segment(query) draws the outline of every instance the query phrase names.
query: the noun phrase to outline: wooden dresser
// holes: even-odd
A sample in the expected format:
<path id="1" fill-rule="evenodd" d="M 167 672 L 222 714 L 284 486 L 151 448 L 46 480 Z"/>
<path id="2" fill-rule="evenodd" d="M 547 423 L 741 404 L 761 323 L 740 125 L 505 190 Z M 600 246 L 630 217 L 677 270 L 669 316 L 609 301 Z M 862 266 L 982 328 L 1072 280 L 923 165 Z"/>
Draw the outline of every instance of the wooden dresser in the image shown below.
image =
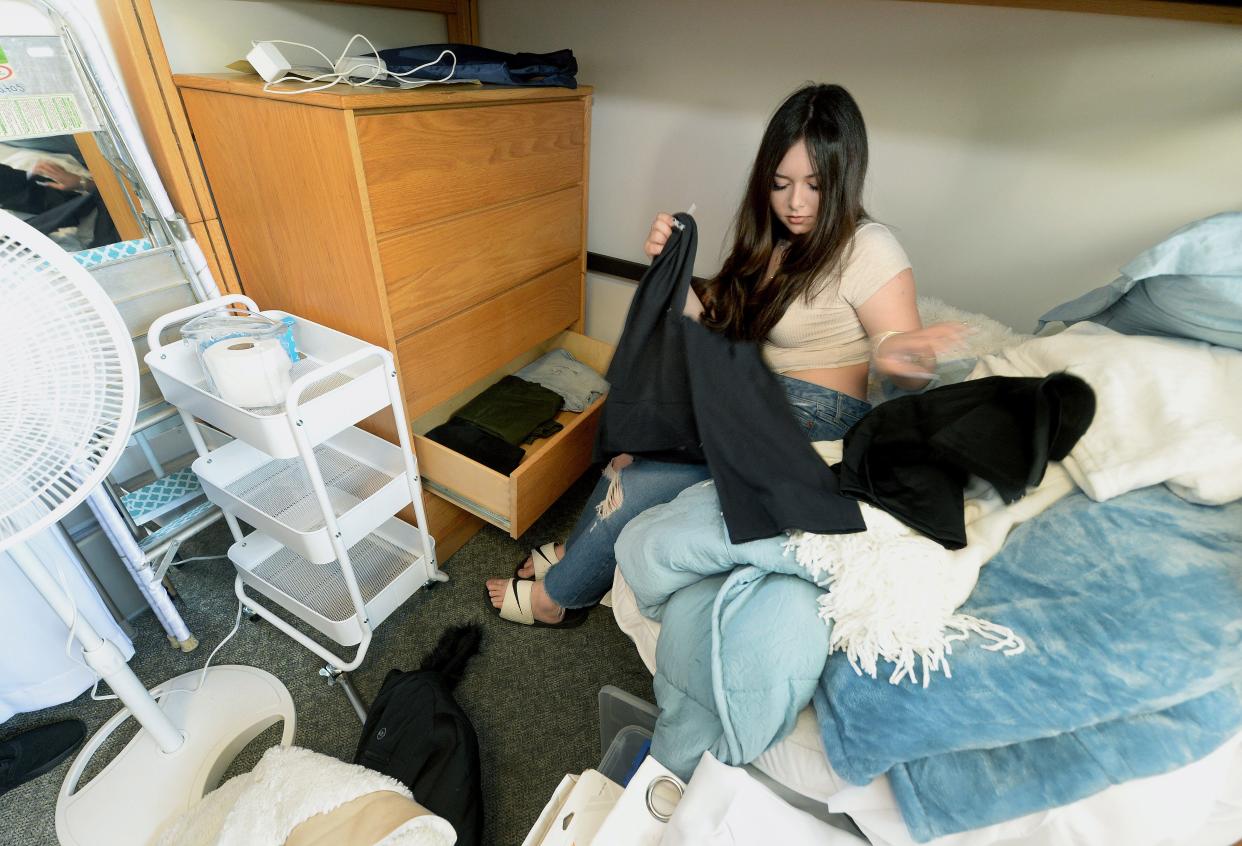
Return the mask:
<path id="1" fill-rule="evenodd" d="M 425 506 L 442 561 L 487 520 L 517 537 L 587 468 L 601 401 L 581 414 L 562 412 L 563 431 L 526 447 L 527 456 L 511 477 L 504 476 L 420 436 L 493 381 L 558 345 L 602 372 L 612 348 L 580 334 L 583 325 L 587 191 L 591 89 L 439 87 L 407 91 L 335 88 L 304 95 L 265 94 L 259 77 L 238 75 L 175 76 L 243 290 L 266 308 L 282 308 L 388 348 L 394 353 L 425 486 L 434 491 Z"/>

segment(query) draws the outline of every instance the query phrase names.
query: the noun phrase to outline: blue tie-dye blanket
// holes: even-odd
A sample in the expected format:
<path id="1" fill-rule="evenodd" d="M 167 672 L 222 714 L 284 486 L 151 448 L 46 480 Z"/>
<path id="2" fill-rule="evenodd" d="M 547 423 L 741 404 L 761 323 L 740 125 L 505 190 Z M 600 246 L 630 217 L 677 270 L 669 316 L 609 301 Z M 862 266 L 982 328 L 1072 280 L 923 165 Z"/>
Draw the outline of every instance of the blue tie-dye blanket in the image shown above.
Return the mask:
<path id="1" fill-rule="evenodd" d="M 827 627 L 816 613 L 818 590 L 783 549 L 783 539 L 729 545 L 711 486 L 704 484 L 632 521 L 617 543 L 618 562 L 644 613 L 663 622 L 657 653 L 656 693 L 662 709 L 652 753 L 672 769 L 686 773 L 705 748 L 729 764 L 747 763 L 790 730 L 797 712 L 813 697 L 829 759 L 839 775 L 859 785 L 887 773 L 911 834 L 917 841 L 994 823 L 1077 800 L 1118 782 L 1165 772 L 1202 757 L 1242 728 L 1242 501 L 1222 506 L 1191 505 L 1159 485 L 1097 503 L 1076 492 L 1014 530 L 1000 553 L 982 570 L 978 584 L 962 611 L 1009 626 L 1027 643 L 1025 653 L 1006 657 L 967 641 L 954 650 L 952 679 L 938 678 L 927 688 L 858 676 L 840 653 L 827 657 Z"/>

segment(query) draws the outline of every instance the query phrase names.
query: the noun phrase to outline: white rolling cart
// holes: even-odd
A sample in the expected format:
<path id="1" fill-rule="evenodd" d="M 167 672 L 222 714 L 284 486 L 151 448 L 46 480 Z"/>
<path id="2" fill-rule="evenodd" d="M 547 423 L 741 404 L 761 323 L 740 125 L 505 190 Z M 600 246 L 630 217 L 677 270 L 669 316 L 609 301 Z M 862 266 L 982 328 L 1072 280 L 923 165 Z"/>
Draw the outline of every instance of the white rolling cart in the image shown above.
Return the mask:
<path id="1" fill-rule="evenodd" d="M 232 405 L 210 392 L 192 343 L 182 339 L 164 346 L 160 337 L 164 330 L 201 314 L 236 304 L 259 313 L 258 305 L 246 296 L 230 295 L 176 310 L 157 319 L 149 329 L 146 361 L 166 399 L 179 410 L 200 457 L 192 464 L 209 499 L 222 509 L 235 541 L 228 554 L 236 569 L 235 590 L 244 606 L 328 662 L 319 673 L 341 686 L 361 720 L 366 709 L 345 674 L 362 663 L 374 629 L 421 586 L 448 578 L 438 567 L 433 539 L 428 533 L 416 460 L 412 449 L 392 355 L 384 349 L 296 316 L 292 329 L 300 360 L 293 365 L 291 386 L 284 405 L 250 410 Z M 259 602 L 260 595 L 343 647 L 357 647 L 349 661 L 325 648 Z M 396 423 L 398 446 L 358 428 L 355 424 L 388 407 Z M 201 420 L 236 439 L 209 452 L 195 421 Z M 414 527 L 393 516 L 412 502 L 419 526 Z M 262 311 L 277 321 L 289 315 L 279 311 Z M 256 530 L 243 536 L 239 518 Z"/>

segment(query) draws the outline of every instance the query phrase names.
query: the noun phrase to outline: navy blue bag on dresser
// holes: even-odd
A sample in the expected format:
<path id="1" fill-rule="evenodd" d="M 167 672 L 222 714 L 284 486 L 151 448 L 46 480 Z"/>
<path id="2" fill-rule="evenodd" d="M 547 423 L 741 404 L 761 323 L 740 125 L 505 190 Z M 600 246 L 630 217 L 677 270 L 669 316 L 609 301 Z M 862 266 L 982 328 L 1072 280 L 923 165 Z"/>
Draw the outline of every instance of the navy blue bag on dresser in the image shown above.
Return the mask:
<path id="1" fill-rule="evenodd" d="M 576 88 L 577 62 L 571 50 L 565 49 L 543 54 L 525 53 L 512 54 L 472 45 L 458 44 L 432 44 L 380 50 L 379 54 L 390 72 L 405 73 L 434 61 L 408 78 L 439 80 L 453 73 L 453 78 L 478 80 L 483 83 L 515 86 Z M 451 58 L 437 59 L 447 49 L 456 56 L 456 67 Z"/>

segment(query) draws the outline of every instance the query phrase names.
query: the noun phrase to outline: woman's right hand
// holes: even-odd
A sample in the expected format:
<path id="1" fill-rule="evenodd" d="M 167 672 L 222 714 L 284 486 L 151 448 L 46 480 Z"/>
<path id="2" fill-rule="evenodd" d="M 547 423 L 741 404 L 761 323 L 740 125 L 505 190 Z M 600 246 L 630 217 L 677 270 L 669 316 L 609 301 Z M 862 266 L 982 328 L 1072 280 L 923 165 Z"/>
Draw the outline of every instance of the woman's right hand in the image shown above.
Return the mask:
<path id="1" fill-rule="evenodd" d="M 661 212 L 656 216 L 644 245 L 644 252 L 651 258 L 658 256 L 671 236 L 675 222 L 674 217 L 668 213 Z"/>

